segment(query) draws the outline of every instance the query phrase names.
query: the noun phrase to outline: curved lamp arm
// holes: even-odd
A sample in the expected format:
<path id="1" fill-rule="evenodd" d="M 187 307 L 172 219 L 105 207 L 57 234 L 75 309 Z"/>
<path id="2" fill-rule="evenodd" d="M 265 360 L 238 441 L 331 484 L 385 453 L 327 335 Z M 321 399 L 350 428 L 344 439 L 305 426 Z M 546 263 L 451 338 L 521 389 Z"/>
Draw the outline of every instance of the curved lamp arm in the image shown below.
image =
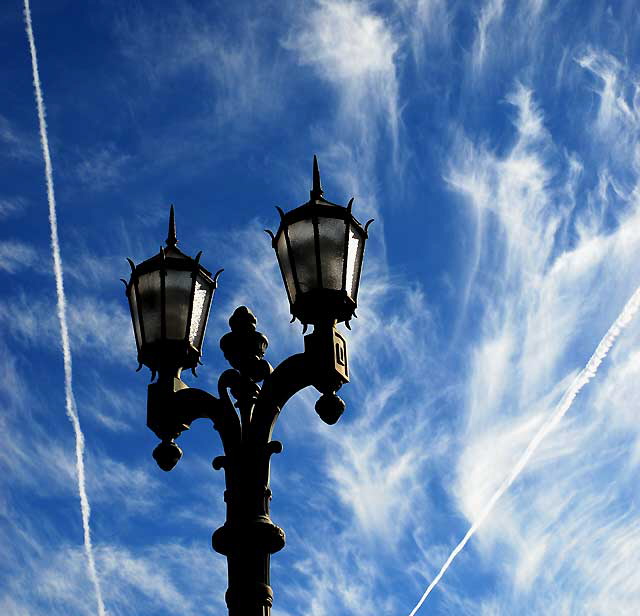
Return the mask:
<path id="1" fill-rule="evenodd" d="M 254 406 L 251 424 L 251 438 L 256 442 L 269 442 L 272 434 L 275 423 L 281 410 L 290 398 L 303 389 L 314 384 L 314 380 L 308 359 L 304 352 L 289 357 L 281 362 L 270 375 L 265 378 L 259 395 Z"/>
<path id="2" fill-rule="evenodd" d="M 215 429 L 219 432 L 225 454 L 229 454 L 240 444 L 241 432 L 240 422 L 237 414 L 226 390 L 225 383 L 228 377 L 227 373 L 232 371 L 224 371 L 219 380 L 218 387 L 220 399 L 205 391 L 194 388 L 184 388 L 174 393 L 174 402 L 177 414 L 188 427 L 197 419 L 206 418 L 212 421 Z"/>

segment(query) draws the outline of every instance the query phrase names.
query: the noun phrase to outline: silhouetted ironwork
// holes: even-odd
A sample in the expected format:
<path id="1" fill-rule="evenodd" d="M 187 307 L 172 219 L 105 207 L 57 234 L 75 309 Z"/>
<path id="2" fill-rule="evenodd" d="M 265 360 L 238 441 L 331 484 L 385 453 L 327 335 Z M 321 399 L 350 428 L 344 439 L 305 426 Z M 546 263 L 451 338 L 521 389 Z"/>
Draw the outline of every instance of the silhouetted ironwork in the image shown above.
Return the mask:
<path id="1" fill-rule="evenodd" d="M 161 441 L 152 454 L 161 469 L 171 471 L 183 454 L 175 439 L 197 419 L 210 419 L 221 438 L 224 454 L 213 459 L 213 468 L 225 471 L 227 516 L 224 525 L 213 533 L 212 548 L 227 557 L 229 586 L 225 596 L 230 616 L 269 616 L 274 597 L 270 584 L 270 556 L 285 546 L 285 532 L 270 520 L 270 456 L 283 450 L 280 442 L 271 440 L 274 425 L 283 406 L 297 391 L 312 385 L 322 394 L 314 408 L 327 424 L 336 424 L 346 406 L 336 393 L 349 380 L 346 341 L 336 328 L 336 322 L 347 321 L 354 315 L 367 226 L 362 227 L 351 214 L 352 199 L 346 208 L 323 200 L 317 161 L 314 156 L 313 181 L 310 201 L 286 214 L 281 211 L 281 224 L 276 234 L 269 232 L 278 258 L 294 318 L 314 327 L 312 332 L 304 337 L 304 352 L 290 356 L 273 369 L 264 356 L 269 343 L 265 335 L 256 330 L 257 318 L 244 305 L 236 309 L 229 320 L 230 331 L 222 337 L 219 344 L 230 367 L 218 378 L 217 397 L 201 389 L 190 388 L 180 379 L 183 368 L 195 369 L 201 355 L 208 314 L 220 271 L 214 277 L 199 264 L 200 253 L 194 260 L 178 250 L 173 205 L 171 209 L 167 248 L 136 267 L 130 259 L 132 274 L 126 286 L 140 363 L 152 369 L 152 382 L 148 387 L 147 424 Z"/>

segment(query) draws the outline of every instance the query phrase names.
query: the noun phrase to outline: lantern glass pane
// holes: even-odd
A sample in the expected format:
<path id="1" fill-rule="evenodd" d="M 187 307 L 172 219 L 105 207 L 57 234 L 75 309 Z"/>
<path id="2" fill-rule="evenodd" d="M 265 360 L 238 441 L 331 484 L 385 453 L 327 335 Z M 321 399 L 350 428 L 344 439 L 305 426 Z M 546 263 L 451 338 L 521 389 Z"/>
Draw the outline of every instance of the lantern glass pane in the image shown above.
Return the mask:
<path id="1" fill-rule="evenodd" d="M 319 286 L 317 274 L 317 267 L 313 224 L 311 220 L 301 220 L 290 225 L 288 228 L 289 237 L 292 251 L 292 255 L 298 280 L 299 290 L 302 293 L 306 292 Z"/>
<path id="2" fill-rule="evenodd" d="M 161 284 L 159 271 L 153 271 L 146 274 L 141 275 L 138 280 L 138 288 L 143 324 L 145 338 L 144 343 L 151 343 L 161 339 Z"/>
<path id="3" fill-rule="evenodd" d="M 287 248 L 285 233 L 282 232 L 277 242 L 276 249 L 277 256 L 280 268 L 284 278 L 287 292 L 291 303 L 295 303 L 296 293 L 295 285 L 289 254 Z"/>
<path id="4" fill-rule="evenodd" d="M 325 217 L 318 217 L 318 223 L 321 269 L 322 267 L 322 286 L 328 289 L 341 290 L 343 287 L 343 267 L 345 247 L 345 220 Z"/>
<path id="5" fill-rule="evenodd" d="M 346 279 L 345 284 L 346 290 L 350 297 L 355 301 L 357 296 L 364 245 L 363 238 L 358 230 L 354 225 L 350 225 L 348 237 L 347 258 Z"/>
<path id="6" fill-rule="evenodd" d="M 196 279 L 196 283 L 194 291 L 192 316 L 189 331 L 189 342 L 200 352 L 203 340 L 209 313 L 213 292 L 213 285 L 199 274 Z"/>
<path id="7" fill-rule="evenodd" d="M 140 350 L 142 344 L 140 326 L 137 302 L 135 288 L 134 284 L 130 284 L 128 291 L 128 296 L 130 307 L 135 338 L 138 351 Z"/>
<path id="8" fill-rule="evenodd" d="M 165 305 L 166 335 L 167 339 L 178 340 L 183 340 L 186 336 L 189 306 L 191 298 L 192 278 L 192 272 L 188 271 L 179 271 L 170 269 L 166 271 L 165 284 Z"/>

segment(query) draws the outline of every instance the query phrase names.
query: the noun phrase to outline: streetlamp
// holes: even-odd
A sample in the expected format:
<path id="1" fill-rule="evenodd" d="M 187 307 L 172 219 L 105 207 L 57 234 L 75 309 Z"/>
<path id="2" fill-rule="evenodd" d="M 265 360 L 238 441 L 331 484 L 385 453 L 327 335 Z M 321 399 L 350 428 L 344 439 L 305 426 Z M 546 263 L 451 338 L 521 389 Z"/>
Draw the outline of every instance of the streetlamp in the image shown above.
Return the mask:
<path id="1" fill-rule="evenodd" d="M 152 370 L 152 383 L 148 386 L 147 425 L 161 441 L 152 454 L 162 470 L 171 471 L 183 454 L 174 440 L 198 418 L 211 419 L 222 440 L 224 455 L 214 458 L 212 467 L 225 470 L 227 515 L 226 523 L 212 534 L 212 547 L 228 559 L 228 589 L 225 597 L 230 616 L 270 616 L 274 596 L 270 584 L 270 555 L 285 547 L 285 533 L 270 520 L 269 456 L 282 450 L 281 442 L 270 440 L 276 419 L 286 402 L 297 392 L 311 384 L 322 394 L 314 408 L 325 423 L 335 424 L 346 405 L 335 393 L 349 380 L 346 341 L 336 329 L 337 322 L 348 322 L 354 315 L 368 223 L 363 227 L 351 213 L 353 198 L 346 207 L 324 200 L 317 161 L 314 155 L 313 184 L 309 201 L 289 212 L 280 211 L 280 226 L 275 234 L 269 231 L 284 281 L 293 318 L 302 321 L 305 333 L 310 324 L 314 331 L 304 337 L 304 352 L 285 359 L 274 370 L 264 358 L 269 340 L 256 329 L 257 319 L 246 306 L 237 308 L 229 320 L 230 331 L 221 338 L 220 346 L 231 367 L 219 376 L 217 397 L 201 389 L 190 388 L 180 379 L 183 368 L 195 370 L 200 358 L 208 316 L 220 270 L 213 276 L 199 262 L 201 252 L 193 260 L 177 248 L 174 213 L 172 206 L 166 246 L 155 256 L 136 266 L 130 259 L 131 276 L 126 288 L 137 346 L 139 369 L 145 364 Z"/>

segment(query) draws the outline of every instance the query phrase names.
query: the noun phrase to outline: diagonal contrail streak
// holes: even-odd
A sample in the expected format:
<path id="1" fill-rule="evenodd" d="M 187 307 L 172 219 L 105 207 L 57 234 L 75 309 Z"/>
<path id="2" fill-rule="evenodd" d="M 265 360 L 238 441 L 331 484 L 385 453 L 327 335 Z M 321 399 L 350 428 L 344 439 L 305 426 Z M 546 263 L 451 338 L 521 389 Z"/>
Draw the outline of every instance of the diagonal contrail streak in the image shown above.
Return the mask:
<path id="1" fill-rule="evenodd" d="M 570 408 L 575 398 L 583 387 L 595 376 L 600 365 L 624 327 L 628 325 L 640 308 L 640 287 L 638 287 L 625 306 L 620 314 L 604 336 L 586 365 L 573 381 L 551 415 L 535 435 L 511 472 L 499 487 L 457 546 L 453 550 L 436 576 L 409 615 L 414 616 L 429 595 L 441 579 L 453 561 L 480 527 L 492 510 L 497 502 L 504 494 L 520 474 L 541 443 L 556 426 Z"/>
<path id="2" fill-rule="evenodd" d="M 106 616 L 100 583 L 97 573 L 90 533 L 90 507 L 86 493 L 84 459 L 84 436 L 81 429 L 72 386 L 72 362 L 66 313 L 66 301 L 63 283 L 63 274 L 57 226 L 57 218 L 52 165 L 48 140 L 45 116 L 45 110 L 39 73 L 29 0 L 24 0 L 24 11 L 26 31 L 30 50 L 41 145 L 44 160 L 49 216 L 51 243 L 57 298 L 57 311 L 60 327 L 64 369 L 66 412 L 72 424 L 75 436 L 76 467 L 84 538 L 84 546 L 89 572 L 95 591 L 99 616 Z"/>

